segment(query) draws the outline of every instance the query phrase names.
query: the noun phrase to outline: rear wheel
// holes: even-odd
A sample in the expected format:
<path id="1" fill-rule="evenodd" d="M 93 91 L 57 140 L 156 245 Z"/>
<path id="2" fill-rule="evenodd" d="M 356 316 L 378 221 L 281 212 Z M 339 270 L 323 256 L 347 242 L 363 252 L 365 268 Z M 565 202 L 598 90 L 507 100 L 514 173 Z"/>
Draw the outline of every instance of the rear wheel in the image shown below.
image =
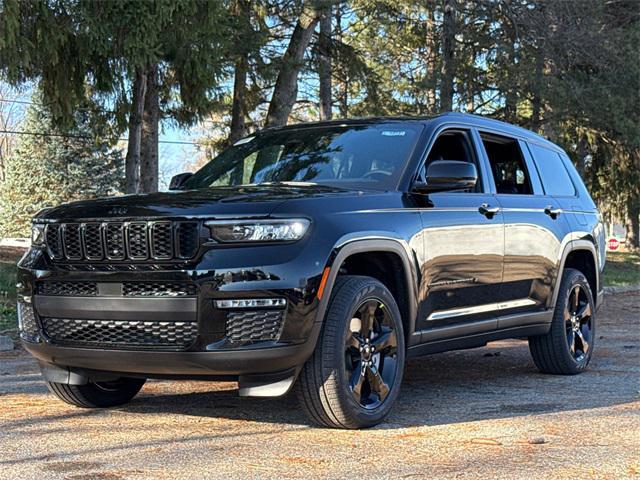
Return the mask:
<path id="1" fill-rule="evenodd" d="M 385 286 L 374 278 L 357 276 L 338 277 L 334 287 L 320 338 L 315 352 L 305 365 L 299 377 L 297 388 L 301 404 L 311 419 L 320 425 L 337 428 L 364 428 L 376 425 L 387 416 L 398 395 L 404 366 L 404 336 L 400 314 L 394 298 Z"/>
<path id="2" fill-rule="evenodd" d="M 112 381 L 100 382 L 90 382 L 85 385 L 71 385 L 52 382 L 46 382 L 50 391 L 61 400 L 72 405 L 87 408 L 102 408 L 118 406 L 130 402 L 140 390 L 146 381 L 145 379 L 125 378 L 124 377 Z"/>
<path id="3" fill-rule="evenodd" d="M 560 288 L 550 331 L 545 335 L 529 337 L 529 346 L 534 362 L 540 371 L 544 373 L 571 375 L 579 373 L 586 369 L 592 355 L 595 337 L 595 307 L 589 283 L 585 277 L 580 271 L 573 269 L 565 269 Z"/>

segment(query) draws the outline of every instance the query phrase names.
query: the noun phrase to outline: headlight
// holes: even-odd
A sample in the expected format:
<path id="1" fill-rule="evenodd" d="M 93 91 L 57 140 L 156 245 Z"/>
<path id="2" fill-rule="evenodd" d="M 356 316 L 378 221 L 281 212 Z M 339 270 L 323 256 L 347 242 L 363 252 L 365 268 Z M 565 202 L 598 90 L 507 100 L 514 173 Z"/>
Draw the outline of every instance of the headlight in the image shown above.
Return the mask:
<path id="1" fill-rule="evenodd" d="M 214 239 L 222 243 L 243 242 L 296 241 L 303 237 L 310 225 L 310 221 L 306 219 L 276 219 L 272 220 L 250 220 L 246 221 L 240 220 L 233 220 L 209 221 L 205 223 L 209 228 Z"/>
<path id="2" fill-rule="evenodd" d="M 36 246 L 40 246 L 44 245 L 45 241 L 45 225 L 41 224 L 33 224 L 32 227 L 31 237 L 31 241 L 32 245 Z"/>

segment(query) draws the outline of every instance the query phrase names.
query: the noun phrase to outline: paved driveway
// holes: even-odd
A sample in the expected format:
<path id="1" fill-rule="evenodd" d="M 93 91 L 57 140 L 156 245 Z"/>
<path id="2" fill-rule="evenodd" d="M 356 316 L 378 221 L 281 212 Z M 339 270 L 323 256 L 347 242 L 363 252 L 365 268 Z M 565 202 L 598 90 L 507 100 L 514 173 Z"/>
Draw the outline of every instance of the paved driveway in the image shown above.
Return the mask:
<path id="1" fill-rule="evenodd" d="M 525 341 L 501 341 L 480 349 L 442 354 L 412 361 L 407 368 L 406 381 L 397 406 L 386 424 L 368 431 L 339 431 L 310 427 L 293 398 L 269 400 L 238 399 L 233 383 L 151 381 L 128 407 L 102 411 L 77 409 L 61 403 L 47 393 L 32 359 L 22 352 L 0 354 L 0 479 L 35 478 L 100 479 L 143 478 L 395 478 L 640 478 L 640 294 L 610 295 L 601 311 L 595 356 L 588 372 L 576 377 L 558 377 L 539 374 L 533 367 Z"/>

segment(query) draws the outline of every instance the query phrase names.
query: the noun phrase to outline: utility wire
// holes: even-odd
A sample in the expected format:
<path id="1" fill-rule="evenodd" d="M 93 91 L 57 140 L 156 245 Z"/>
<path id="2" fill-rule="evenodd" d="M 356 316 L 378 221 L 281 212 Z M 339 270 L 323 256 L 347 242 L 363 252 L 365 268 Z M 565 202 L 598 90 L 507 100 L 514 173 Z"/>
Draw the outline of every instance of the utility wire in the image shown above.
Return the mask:
<path id="1" fill-rule="evenodd" d="M 29 132 L 20 131 L 0 130 L 0 134 L 17 134 L 50 137 L 72 138 L 81 139 L 90 139 L 92 137 L 64 134 Z M 46 106 L 44 104 L 26 100 L 6 99 L 0 98 L 0 102 L 7 103 L 14 103 L 28 105 Z M 194 145 L 199 145 L 203 146 L 207 144 L 197 142 L 187 141 L 158 140 L 158 142 L 162 144 Z M 118 138 L 117 141 L 128 141 L 128 138 Z"/>
<path id="2" fill-rule="evenodd" d="M 25 105 L 31 105 L 43 107 L 48 107 L 48 105 L 44 103 L 37 102 L 26 100 L 10 99 L 0 98 L 0 102 L 5 103 L 13 103 Z M 115 111 L 96 106 L 95 108 L 78 106 L 76 110 L 85 111 L 90 111 L 95 110 L 100 111 L 106 113 L 114 114 Z"/>
<path id="3" fill-rule="evenodd" d="M 0 130 L 0 134 L 8 134 L 27 135 L 49 137 L 73 138 L 78 139 L 85 139 L 90 140 L 93 138 L 88 136 L 74 135 L 65 134 L 47 133 L 32 132 L 20 131 L 4 130 Z M 205 146 L 206 144 L 197 142 L 185 141 L 162 140 L 158 140 L 158 143 L 167 144 L 192 145 L 198 145 Z M 117 141 L 128 141 L 128 138 L 118 138 Z"/>

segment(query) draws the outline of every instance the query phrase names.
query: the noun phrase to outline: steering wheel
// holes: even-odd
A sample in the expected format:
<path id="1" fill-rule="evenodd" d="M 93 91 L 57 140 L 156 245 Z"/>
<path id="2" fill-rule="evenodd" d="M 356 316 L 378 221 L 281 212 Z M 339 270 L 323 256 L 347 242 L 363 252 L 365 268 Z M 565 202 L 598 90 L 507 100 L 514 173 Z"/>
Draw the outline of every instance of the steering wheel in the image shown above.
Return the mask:
<path id="1" fill-rule="evenodd" d="M 377 175 L 382 177 L 382 178 L 391 176 L 392 172 L 381 170 L 372 170 L 368 172 L 364 174 L 363 173 L 363 178 L 367 178 L 376 176 Z"/>

